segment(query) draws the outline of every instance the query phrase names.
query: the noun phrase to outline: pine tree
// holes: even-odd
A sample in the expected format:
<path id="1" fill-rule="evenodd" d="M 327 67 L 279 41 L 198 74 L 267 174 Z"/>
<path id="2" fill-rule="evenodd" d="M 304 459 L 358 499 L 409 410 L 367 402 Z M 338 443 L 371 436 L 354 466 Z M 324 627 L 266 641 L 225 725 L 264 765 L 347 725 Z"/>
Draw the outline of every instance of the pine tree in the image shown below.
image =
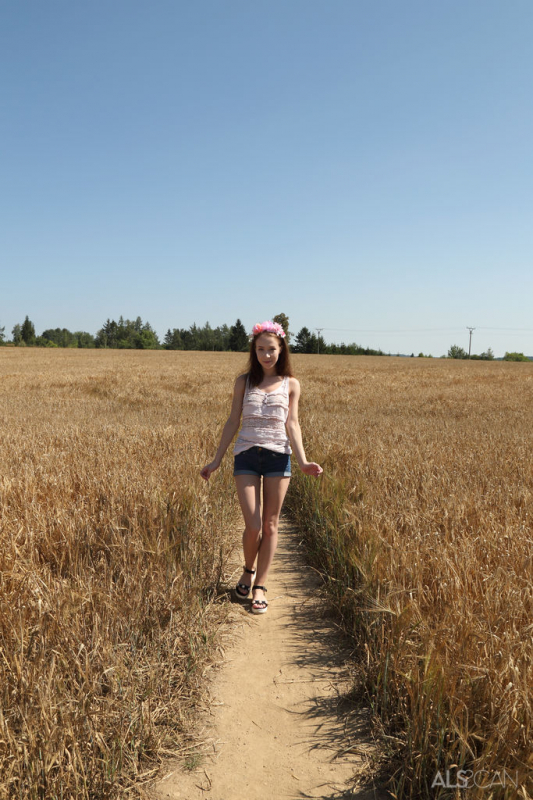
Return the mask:
<path id="1" fill-rule="evenodd" d="M 237 319 L 235 325 L 232 326 L 229 341 L 229 349 L 232 351 L 242 352 L 248 349 L 248 337 L 245 329 L 240 319 Z"/>
<path id="2" fill-rule="evenodd" d="M 24 322 L 21 327 L 21 338 L 27 345 L 31 345 L 35 344 L 36 337 L 34 324 L 30 321 L 28 316 L 26 316 Z"/>
<path id="3" fill-rule="evenodd" d="M 294 352 L 299 353 L 307 353 L 312 352 L 311 347 L 311 333 L 308 328 L 304 326 L 298 333 L 295 339 L 295 343 L 293 348 Z"/>
<path id="4" fill-rule="evenodd" d="M 180 333 L 179 329 L 172 329 L 174 330 L 168 329 L 164 339 L 164 348 L 170 350 L 174 350 L 183 349 L 183 344 Z"/>

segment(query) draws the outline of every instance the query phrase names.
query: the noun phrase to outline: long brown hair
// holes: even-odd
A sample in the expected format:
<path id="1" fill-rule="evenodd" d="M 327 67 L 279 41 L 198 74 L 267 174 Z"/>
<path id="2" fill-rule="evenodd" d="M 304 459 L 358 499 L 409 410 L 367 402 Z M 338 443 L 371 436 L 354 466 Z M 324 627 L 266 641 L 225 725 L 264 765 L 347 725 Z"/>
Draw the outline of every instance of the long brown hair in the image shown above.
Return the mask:
<path id="1" fill-rule="evenodd" d="M 257 338 L 264 333 L 268 333 L 268 335 L 277 335 L 267 331 L 263 331 L 252 338 L 250 344 L 249 359 L 247 369 L 248 380 L 252 386 L 258 386 L 262 381 L 264 376 L 263 369 L 258 360 L 255 347 Z M 281 350 L 276 365 L 276 374 L 280 376 L 286 376 L 293 377 L 293 374 L 290 361 L 290 353 L 288 345 L 285 339 L 278 336 L 278 340 Z"/>

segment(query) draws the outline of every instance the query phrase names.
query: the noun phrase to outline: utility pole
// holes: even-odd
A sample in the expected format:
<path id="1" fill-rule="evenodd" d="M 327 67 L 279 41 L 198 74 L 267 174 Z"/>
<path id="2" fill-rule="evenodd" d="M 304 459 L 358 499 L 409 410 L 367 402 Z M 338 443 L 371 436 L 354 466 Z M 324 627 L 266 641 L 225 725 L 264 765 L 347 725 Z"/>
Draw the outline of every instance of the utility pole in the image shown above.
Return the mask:
<path id="1" fill-rule="evenodd" d="M 469 338 L 469 351 L 468 356 L 470 360 L 471 354 L 471 348 L 472 334 L 475 329 L 475 327 L 472 327 L 466 326 L 469 331 L 470 331 Z"/>
<path id="2" fill-rule="evenodd" d="M 319 350 L 320 343 L 319 338 L 320 340 L 320 333 L 325 329 L 323 328 L 316 328 L 314 329 L 318 332 L 317 343 L 317 353 L 318 355 L 320 351 Z"/>

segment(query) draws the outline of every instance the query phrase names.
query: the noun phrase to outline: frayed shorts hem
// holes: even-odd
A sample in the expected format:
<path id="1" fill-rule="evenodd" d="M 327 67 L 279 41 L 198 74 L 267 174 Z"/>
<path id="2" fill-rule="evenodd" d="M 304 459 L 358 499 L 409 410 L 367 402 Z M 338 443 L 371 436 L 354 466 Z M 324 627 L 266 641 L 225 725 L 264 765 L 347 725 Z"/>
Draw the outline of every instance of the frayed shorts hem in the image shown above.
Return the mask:
<path id="1" fill-rule="evenodd" d="M 261 477 L 261 473 L 256 471 L 248 470 L 234 470 L 233 474 L 234 476 L 243 475 L 251 475 Z M 262 475 L 266 478 L 273 477 L 291 477 L 291 472 L 273 472 Z"/>

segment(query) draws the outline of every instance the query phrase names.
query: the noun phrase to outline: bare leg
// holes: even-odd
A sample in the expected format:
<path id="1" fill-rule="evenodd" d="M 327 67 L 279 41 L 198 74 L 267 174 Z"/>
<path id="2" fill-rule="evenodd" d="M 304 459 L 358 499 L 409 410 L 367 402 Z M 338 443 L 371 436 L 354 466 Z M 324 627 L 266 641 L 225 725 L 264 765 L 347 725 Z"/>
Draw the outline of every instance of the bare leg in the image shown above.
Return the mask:
<path id="1" fill-rule="evenodd" d="M 263 477 L 263 503 L 262 526 L 262 535 L 258 554 L 257 571 L 254 582 L 259 585 L 264 585 L 268 578 L 268 573 L 277 547 L 279 519 L 281 510 L 290 481 L 290 477 Z M 254 589 L 253 594 L 254 601 L 265 599 L 263 591 Z"/>
<path id="2" fill-rule="evenodd" d="M 243 535 L 243 547 L 245 566 L 249 569 L 253 569 L 261 540 L 261 515 L 260 492 L 261 477 L 252 475 L 237 475 L 235 478 L 238 497 L 245 523 L 245 529 Z M 250 586 L 252 582 L 252 576 L 244 571 L 239 582 Z"/>

